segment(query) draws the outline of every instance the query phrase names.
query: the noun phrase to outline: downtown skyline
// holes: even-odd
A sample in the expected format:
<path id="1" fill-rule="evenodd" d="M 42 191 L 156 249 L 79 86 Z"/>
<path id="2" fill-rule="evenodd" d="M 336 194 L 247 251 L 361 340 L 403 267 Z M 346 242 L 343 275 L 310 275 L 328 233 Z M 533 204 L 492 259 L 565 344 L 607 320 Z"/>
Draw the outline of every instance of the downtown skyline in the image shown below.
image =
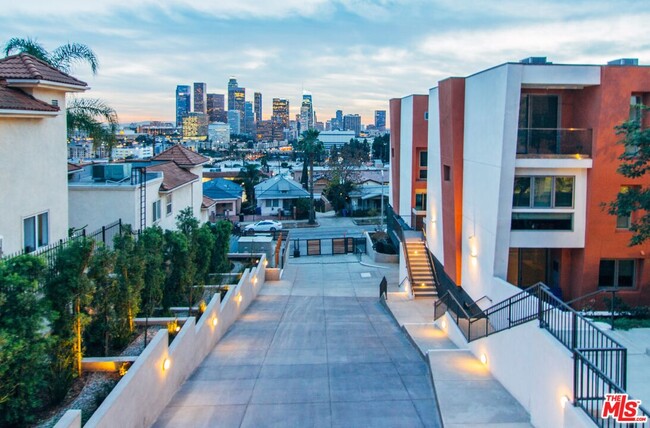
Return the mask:
<path id="1" fill-rule="evenodd" d="M 388 110 L 388 100 L 437 85 L 438 80 L 450 75 L 466 75 L 477 69 L 530 56 L 545 56 L 554 63 L 602 64 L 615 58 L 636 57 L 642 65 L 650 62 L 650 49 L 644 31 L 650 12 L 640 1 L 578 1 L 567 5 L 559 1 L 507 1 L 482 3 L 479 9 L 470 2 L 400 0 L 362 1 L 343 0 L 333 1 L 224 1 L 201 4 L 180 0 L 164 7 L 145 0 L 82 3 L 70 0 L 53 3 L 39 0 L 23 4 L 16 3 L 0 10 L 4 25 L 0 29 L 0 42 L 4 44 L 11 37 L 34 37 L 50 50 L 67 41 L 85 43 L 97 53 L 101 65 L 96 77 L 82 64 L 71 73 L 93 87 L 86 96 L 102 98 L 117 110 L 121 123 L 146 120 L 175 121 L 174 91 L 177 85 L 205 81 L 208 93 L 227 94 L 228 77 L 235 76 L 247 92 L 247 101 L 253 101 L 253 92 L 262 92 L 264 119 L 270 117 L 272 98 L 289 98 L 292 118 L 299 112 L 303 89 L 312 93 L 319 122 L 333 117 L 337 109 L 362 115 L 363 124 L 372 123 L 375 110 Z"/>

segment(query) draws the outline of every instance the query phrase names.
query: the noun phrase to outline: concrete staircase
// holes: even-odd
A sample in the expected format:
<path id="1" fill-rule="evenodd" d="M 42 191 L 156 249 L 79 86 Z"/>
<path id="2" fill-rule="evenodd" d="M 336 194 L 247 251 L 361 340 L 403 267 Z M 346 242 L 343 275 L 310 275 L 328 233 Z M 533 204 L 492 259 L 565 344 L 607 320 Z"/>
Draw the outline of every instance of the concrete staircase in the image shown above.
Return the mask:
<path id="1" fill-rule="evenodd" d="M 407 268 L 410 268 L 410 277 L 412 281 L 412 289 L 415 297 L 433 297 L 438 296 L 433 269 L 427 256 L 427 250 L 422 240 L 408 240 L 405 242 L 406 256 L 408 260 Z"/>

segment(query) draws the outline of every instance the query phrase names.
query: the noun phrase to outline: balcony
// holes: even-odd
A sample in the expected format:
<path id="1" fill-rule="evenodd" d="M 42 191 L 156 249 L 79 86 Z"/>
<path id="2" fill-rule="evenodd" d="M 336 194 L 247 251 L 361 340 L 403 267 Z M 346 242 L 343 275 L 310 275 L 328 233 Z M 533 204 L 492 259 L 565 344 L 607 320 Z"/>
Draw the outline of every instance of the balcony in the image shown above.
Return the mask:
<path id="1" fill-rule="evenodd" d="M 568 157 L 590 158 L 592 153 L 592 130 L 580 128 L 522 128 L 518 129 L 517 150 L 516 154 L 518 158 L 542 158 L 547 157 L 551 158 Z"/>

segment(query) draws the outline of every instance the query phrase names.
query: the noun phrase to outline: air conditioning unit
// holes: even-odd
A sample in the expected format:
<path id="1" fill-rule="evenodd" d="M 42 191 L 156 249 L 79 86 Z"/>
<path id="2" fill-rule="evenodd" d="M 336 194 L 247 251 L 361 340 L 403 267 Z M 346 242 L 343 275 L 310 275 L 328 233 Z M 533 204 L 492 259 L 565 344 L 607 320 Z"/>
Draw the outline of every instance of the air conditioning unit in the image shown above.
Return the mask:
<path id="1" fill-rule="evenodd" d="M 132 166 L 130 163 L 117 163 L 115 164 L 103 164 L 93 165 L 92 172 L 94 182 L 95 181 L 121 181 L 130 177 L 131 176 Z"/>

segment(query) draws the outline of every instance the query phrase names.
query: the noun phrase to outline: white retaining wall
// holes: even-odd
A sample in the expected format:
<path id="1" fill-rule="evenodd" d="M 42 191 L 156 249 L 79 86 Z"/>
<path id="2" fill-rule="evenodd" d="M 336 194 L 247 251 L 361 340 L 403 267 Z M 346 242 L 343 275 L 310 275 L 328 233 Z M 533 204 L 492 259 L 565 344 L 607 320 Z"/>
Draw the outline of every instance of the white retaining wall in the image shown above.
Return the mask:
<path id="1" fill-rule="evenodd" d="M 237 285 L 229 290 L 222 302 L 218 293 L 212 298 L 205 311 L 197 323 L 193 317 L 186 321 L 170 346 L 168 344 L 168 333 L 166 329 L 159 330 L 147 347 L 85 425 L 85 427 L 149 427 L 155 422 L 182 384 L 203 360 L 229 328 L 256 297 L 265 281 L 266 274 L 264 264 L 267 256 L 261 254 L 257 266 L 251 269 L 246 269 Z M 77 410 L 69 410 L 55 427 L 60 428 L 81 428 L 81 418 L 75 417 Z M 167 370 L 163 370 L 163 364 L 167 358 L 171 364 Z M 213 323 L 215 318 L 219 321 L 215 327 Z"/>

